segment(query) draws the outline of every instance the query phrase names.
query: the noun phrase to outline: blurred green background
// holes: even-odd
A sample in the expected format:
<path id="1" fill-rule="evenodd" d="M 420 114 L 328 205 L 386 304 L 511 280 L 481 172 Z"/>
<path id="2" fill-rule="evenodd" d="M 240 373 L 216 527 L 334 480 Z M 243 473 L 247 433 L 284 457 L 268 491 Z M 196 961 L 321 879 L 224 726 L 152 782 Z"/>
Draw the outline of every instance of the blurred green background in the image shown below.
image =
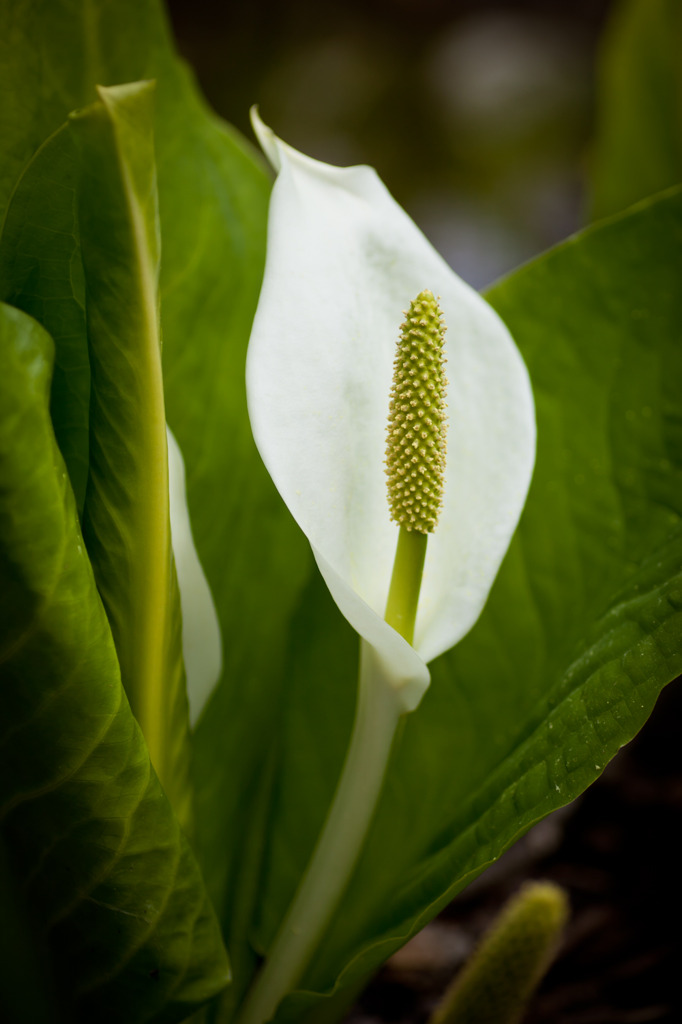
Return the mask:
<path id="1" fill-rule="evenodd" d="M 253 0 L 248 4 L 217 0 L 169 0 L 169 10 L 179 48 L 192 65 L 214 109 L 252 139 L 247 116 L 251 103 L 259 102 L 263 118 L 289 143 L 318 158 L 337 164 L 370 163 L 456 271 L 478 289 L 583 226 L 587 219 L 587 187 L 595 114 L 595 65 L 604 29 L 617 3 L 612 0 L 356 0 L 317 3 L 312 0 Z"/>

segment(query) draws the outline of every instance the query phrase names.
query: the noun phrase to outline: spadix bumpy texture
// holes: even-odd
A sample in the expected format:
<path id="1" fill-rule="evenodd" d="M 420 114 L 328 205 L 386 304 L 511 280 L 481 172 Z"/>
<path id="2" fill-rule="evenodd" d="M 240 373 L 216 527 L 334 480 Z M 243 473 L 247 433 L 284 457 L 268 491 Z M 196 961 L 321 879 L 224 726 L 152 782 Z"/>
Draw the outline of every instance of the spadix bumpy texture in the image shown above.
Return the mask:
<path id="1" fill-rule="evenodd" d="M 411 304 L 402 327 L 395 360 L 389 414 L 386 460 L 389 504 L 391 519 L 408 530 L 431 533 L 436 527 L 442 503 L 446 447 L 446 427 L 445 404 L 446 382 L 444 367 L 443 343 L 445 328 L 437 302 L 430 290 L 423 290 Z"/>
<path id="2" fill-rule="evenodd" d="M 522 511 L 534 463 L 535 435 L 533 398 L 525 366 L 504 324 L 482 298 L 457 277 L 395 201 L 370 167 L 336 168 L 304 156 L 282 142 L 254 115 L 254 129 L 277 174 L 270 205 L 265 275 L 247 356 L 247 397 L 252 430 L 262 458 L 283 500 L 310 542 L 317 564 L 341 612 L 375 652 L 385 674 L 403 693 L 405 708 L 415 706 L 429 681 L 428 662 L 457 643 L 476 623 Z M 448 328 L 444 343 L 448 377 L 448 447 L 438 528 L 429 536 L 412 647 L 383 619 L 399 531 L 387 508 L 385 467 L 386 425 L 392 369 L 401 313 L 426 286 L 438 297 Z"/>

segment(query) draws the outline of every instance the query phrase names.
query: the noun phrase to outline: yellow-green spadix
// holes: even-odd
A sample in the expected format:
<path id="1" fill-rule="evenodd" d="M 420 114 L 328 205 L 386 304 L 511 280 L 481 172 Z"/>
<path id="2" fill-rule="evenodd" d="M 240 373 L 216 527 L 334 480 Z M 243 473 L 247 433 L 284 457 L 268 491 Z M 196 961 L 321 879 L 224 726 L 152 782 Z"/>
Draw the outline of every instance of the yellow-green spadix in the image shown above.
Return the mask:
<path id="1" fill-rule="evenodd" d="M 525 500 L 535 456 L 534 405 L 526 368 L 504 324 L 490 307 L 450 269 L 368 166 L 337 168 L 304 156 L 277 138 L 254 111 L 253 125 L 264 151 L 277 173 L 270 204 L 266 268 L 247 358 L 247 398 L 252 429 L 260 454 L 279 492 L 310 543 L 319 568 L 338 607 L 379 659 L 384 673 L 401 695 L 406 711 L 416 706 L 429 681 L 428 662 L 457 643 L 477 621 L 513 534 Z M 384 466 L 387 416 L 395 350 L 404 310 L 425 288 L 438 297 L 448 331 L 443 345 L 447 364 L 448 444 L 438 525 L 429 535 L 413 643 L 409 645 L 383 618 L 399 531 L 387 508 Z"/>
<path id="2" fill-rule="evenodd" d="M 386 469 L 388 480 L 388 496 L 391 519 L 406 530 L 429 534 L 435 530 L 442 503 L 446 447 L 445 393 L 446 389 L 443 348 L 445 329 L 437 300 L 426 288 L 412 302 L 402 325 L 395 358 L 389 410 L 386 455 Z"/>

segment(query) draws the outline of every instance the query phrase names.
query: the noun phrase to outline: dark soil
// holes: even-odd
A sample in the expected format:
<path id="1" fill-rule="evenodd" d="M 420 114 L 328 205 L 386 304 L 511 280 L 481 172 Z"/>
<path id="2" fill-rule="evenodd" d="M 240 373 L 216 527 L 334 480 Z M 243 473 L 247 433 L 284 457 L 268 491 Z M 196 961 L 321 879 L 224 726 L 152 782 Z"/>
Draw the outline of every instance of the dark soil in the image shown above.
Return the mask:
<path id="1" fill-rule="evenodd" d="M 572 915 L 556 959 L 530 1006 L 524 1024 L 644 1024 L 648 1022 L 682 1022 L 682 919 L 682 679 L 665 688 L 648 723 L 632 743 L 624 748 L 582 798 L 542 821 L 385 965 L 354 1008 L 348 1024 L 420 1024 L 427 1019 L 443 992 L 504 902 L 527 879 L 549 879 L 562 885 L 570 896 Z"/>

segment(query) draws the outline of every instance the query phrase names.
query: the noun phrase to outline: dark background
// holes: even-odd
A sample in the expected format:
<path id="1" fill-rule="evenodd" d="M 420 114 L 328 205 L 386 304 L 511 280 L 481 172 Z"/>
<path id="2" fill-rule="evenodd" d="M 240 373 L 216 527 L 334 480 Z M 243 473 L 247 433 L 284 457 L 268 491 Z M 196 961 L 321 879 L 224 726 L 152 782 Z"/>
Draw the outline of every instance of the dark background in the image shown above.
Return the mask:
<path id="1" fill-rule="evenodd" d="M 337 164 L 368 163 L 376 167 L 388 187 L 460 275 L 479 288 L 581 227 L 586 219 L 586 194 L 594 116 L 596 53 L 612 0 L 507 0 L 335 0 L 245 0 L 170 0 L 169 9 L 179 48 L 192 65 L 213 108 L 251 138 L 248 108 L 258 102 L 263 119 L 285 140 L 310 155 Z"/>

